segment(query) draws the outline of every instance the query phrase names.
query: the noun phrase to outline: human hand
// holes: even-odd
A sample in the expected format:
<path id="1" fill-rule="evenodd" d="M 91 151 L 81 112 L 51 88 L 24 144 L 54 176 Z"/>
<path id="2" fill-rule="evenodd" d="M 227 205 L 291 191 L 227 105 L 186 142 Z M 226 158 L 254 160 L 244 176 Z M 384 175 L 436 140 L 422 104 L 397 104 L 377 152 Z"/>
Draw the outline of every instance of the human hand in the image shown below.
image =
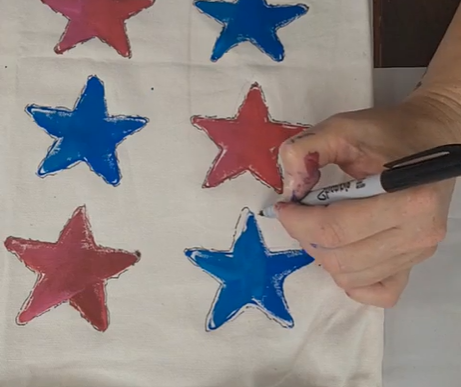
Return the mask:
<path id="1" fill-rule="evenodd" d="M 292 203 L 278 203 L 276 209 L 278 218 L 289 234 L 300 242 L 301 246 L 331 275 L 338 286 L 345 290 L 349 297 L 361 303 L 387 308 L 395 305 L 407 284 L 411 268 L 434 254 L 438 245 L 445 237 L 449 207 L 455 180 L 451 180 L 366 199 L 338 202 L 325 207 L 310 207 Z M 461 115 L 445 114 L 428 100 L 420 99 L 389 109 L 370 109 L 337 115 L 319 124 L 307 132 L 288 141 L 279 149 L 284 169 L 285 195 L 292 200 L 301 199 L 313 188 L 320 178 L 319 168 L 331 163 L 336 164 L 346 173 L 357 179 L 380 173 L 386 163 L 417 152 L 443 144 L 457 142 L 453 131 L 447 129 L 459 124 Z"/>

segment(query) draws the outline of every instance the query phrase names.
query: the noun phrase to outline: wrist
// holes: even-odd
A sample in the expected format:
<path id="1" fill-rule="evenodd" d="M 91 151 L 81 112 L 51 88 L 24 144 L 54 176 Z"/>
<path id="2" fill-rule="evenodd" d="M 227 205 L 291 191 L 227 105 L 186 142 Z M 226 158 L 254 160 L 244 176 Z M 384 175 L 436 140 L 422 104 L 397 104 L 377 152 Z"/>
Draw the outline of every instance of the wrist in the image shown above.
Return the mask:
<path id="1" fill-rule="evenodd" d="M 429 146 L 436 146 L 451 143 L 461 143 L 461 90 L 445 88 L 428 88 L 424 87 L 416 90 L 403 101 L 398 108 L 406 116 L 410 131 L 414 137 L 420 141 L 427 142 Z"/>

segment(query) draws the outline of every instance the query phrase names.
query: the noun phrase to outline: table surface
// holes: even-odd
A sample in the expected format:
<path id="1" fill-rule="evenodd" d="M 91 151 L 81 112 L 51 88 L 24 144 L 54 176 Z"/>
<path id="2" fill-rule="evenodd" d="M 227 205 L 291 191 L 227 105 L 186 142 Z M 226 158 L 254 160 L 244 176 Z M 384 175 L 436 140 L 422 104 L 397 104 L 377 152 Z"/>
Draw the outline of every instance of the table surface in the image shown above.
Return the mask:
<path id="1" fill-rule="evenodd" d="M 384 387 L 460 387 L 461 370 L 459 366 L 461 359 L 461 309 L 459 299 L 461 292 L 461 260 L 452 252 L 461 251 L 461 247 L 458 242 L 461 226 L 461 189 L 458 184 L 452 205 L 449 222 L 449 231 L 447 239 L 441 246 L 436 256 L 415 268 L 409 285 L 398 305 L 386 313 L 385 336 Z M 410 92 L 421 78 L 448 26 L 461 0 L 373 0 L 374 27 L 375 95 L 375 105 L 382 106 L 398 102 Z"/>
<path id="2" fill-rule="evenodd" d="M 461 259 L 453 252 L 461 251 L 459 236 L 461 232 L 461 185 L 457 186 L 450 213 L 448 238 L 440 247 L 437 255 L 426 262 L 417 266 L 412 275 L 410 283 L 399 304 L 394 309 L 387 311 L 385 323 L 385 342 L 384 387 L 459 387 L 461 383 L 461 304 Z M 400 101 L 404 96 L 412 90 L 424 72 L 425 68 L 375 69 L 375 103 L 381 106 Z"/>

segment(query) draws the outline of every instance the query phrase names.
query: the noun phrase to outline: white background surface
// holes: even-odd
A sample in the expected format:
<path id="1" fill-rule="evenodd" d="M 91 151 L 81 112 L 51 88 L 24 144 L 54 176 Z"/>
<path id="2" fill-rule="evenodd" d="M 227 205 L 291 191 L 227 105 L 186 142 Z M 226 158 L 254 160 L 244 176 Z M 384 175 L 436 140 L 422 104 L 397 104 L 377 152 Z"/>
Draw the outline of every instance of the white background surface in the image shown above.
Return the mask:
<path id="1" fill-rule="evenodd" d="M 461 233 L 461 188 L 459 183 L 453 201 L 450 216 L 448 237 L 440 247 L 436 256 L 416 268 L 413 272 L 410 283 L 399 304 L 393 309 L 387 312 L 385 324 L 385 344 L 384 387 L 459 387 L 461 383 L 461 245 L 459 241 Z M 388 105 L 399 101 L 412 90 L 424 73 L 424 69 L 377 69 L 375 73 L 375 105 Z"/>

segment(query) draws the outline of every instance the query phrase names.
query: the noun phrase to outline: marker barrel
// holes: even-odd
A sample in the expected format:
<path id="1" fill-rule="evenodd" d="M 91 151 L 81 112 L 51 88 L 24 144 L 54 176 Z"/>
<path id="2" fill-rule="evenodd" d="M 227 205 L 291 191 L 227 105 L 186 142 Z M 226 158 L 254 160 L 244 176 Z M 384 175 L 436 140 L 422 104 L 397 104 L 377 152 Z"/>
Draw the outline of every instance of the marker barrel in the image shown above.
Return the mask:
<path id="1" fill-rule="evenodd" d="M 314 206 L 318 205 L 322 205 L 324 206 L 338 201 L 364 198 L 378 195 L 386 192 L 381 183 L 381 175 L 374 175 L 376 176 L 371 176 L 362 180 L 356 180 L 343 183 L 310 192 L 307 196 L 300 201 L 302 204 Z"/>

